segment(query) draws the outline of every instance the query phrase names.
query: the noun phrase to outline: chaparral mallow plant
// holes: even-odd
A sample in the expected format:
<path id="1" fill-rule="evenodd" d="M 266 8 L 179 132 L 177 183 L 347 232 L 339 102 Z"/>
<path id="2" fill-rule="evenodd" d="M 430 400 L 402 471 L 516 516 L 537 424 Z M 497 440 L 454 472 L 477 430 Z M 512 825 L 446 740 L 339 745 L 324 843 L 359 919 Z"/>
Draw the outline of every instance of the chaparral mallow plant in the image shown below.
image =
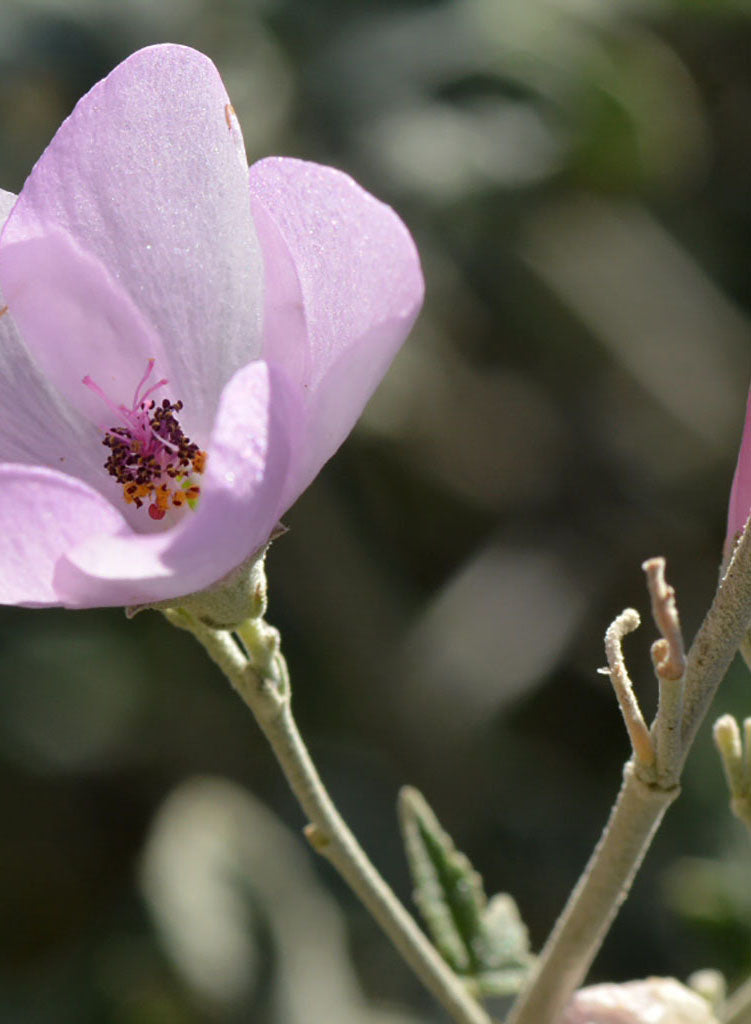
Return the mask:
<path id="1" fill-rule="evenodd" d="M 0 192 L 0 603 L 25 606 L 156 608 L 200 641 L 256 717 L 307 817 L 306 838 L 346 879 L 451 1018 L 465 1024 L 488 1024 L 487 997 L 518 994 L 508 1024 L 749 1021 L 751 996 L 748 985 L 726 1000 L 716 979 L 704 972 L 691 989 L 669 978 L 579 989 L 668 805 L 677 797 L 682 766 L 713 695 L 751 623 L 751 412 L 746 427 L 731 498 L 728 535 L 718 592 L 692 646 L 685 651 L 675 597 L 659 557 L 643 564 L 659 637 L 651 647 L 659 699 L 656 718 L 648 727 L 636 700 L 622 652 L 622 638 L 640 624 L 635 610 L 623 611 L 605 633 L 607 666 L 632 746 L 622 786 L 601 839 L 540 956 L 532 956 L 515 903 L 505 893 L 487 899 L 480 879 L 415 790 L 403 789 L 399 809 L 405 845 L 429 939 L 378 874 L 329 799 L 292 718 L 289 678 L 277 632 L 266 623 L 265 550 L 280 528 L 280 518 L 343 441 L 407 335 L 422 304 L 423 280 L 414 241 L 395 213 L 337 170 L 293 159 L 271 157 L 248 167 L 240 127 L 218 74 L 209 59 L 186 47 L 164 45 L 138 51 L 81 99 L 33 170 L 19 196 Z M 723 716 L 714 727 L 736 815 L 751 828 L 751 724 Z"/>

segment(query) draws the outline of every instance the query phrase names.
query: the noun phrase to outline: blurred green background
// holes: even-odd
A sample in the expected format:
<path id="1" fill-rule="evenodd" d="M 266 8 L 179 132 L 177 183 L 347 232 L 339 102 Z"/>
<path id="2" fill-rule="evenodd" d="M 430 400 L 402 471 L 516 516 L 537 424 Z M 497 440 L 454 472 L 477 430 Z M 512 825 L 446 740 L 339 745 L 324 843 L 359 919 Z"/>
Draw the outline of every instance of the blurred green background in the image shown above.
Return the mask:
<path id="1" fill-rule="evenodd" d="M 425 313 L 353 435 L 286 519 L 290 531 L 270 553 L 271 621 L 282 629 L 301 727 L 332 791 L 373 858 L 405 900 L 410 888 L 393 813 L 399 784 L 416 784 L 494 890 L 513 892 L 539 948 L 602 827 L 628 750 L 619 712 L 601 675 L 603 629 L 626 604 L 648 612 L 639 563 L 649 555 L 666 554 L 688 636 L 693 634 L 713 592 L 751 364 L 751 5 L 737 0 L 246 0 L 2 0 L 0 7 L 0 184 L 16 191 L 76 98 L 135 48 L 158 41 L 188 42 L 212 56 L 221 71 L 245 132 L 250 160 L 275 152 L 335 164 L 396 207 L 416 236 L 428 282 Z M 444 1019 L 326 864 L 316 862 L 299 834 L 303 821 L 249 715 L 193 643 L 150 612 L 129 623 L 118 610 L 75 613 L 0 609 L 0 1021 L 15 1024 L 196 1024 L 416 1024 Z M 751 850 L 726 806 L 724 782 L 705 726 L 689 764 L 683 798 L 673 807 L 592 975 L 614 980 L 719 966 L 735 984 L 751 970 Z M 626 645 L 644 707 L 655 703 L 647 625 Z M 736 663 L 713 710 L 751 714 L 748 670 Z"/>

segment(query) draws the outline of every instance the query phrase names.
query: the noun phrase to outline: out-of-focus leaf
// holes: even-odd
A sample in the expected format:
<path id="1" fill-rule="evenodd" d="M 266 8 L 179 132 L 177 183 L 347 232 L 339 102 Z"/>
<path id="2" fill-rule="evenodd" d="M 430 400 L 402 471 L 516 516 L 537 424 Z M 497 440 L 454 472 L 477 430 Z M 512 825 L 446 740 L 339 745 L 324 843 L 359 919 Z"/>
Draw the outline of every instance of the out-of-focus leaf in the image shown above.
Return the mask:
<path id="1" fill-rule="evenodd" d="M 533 961 L 529 948 L 528 935 L 513 898 L 506 894 L 498 894 L 488 902 L 481 878 L 464 854 L 457 850 L 451 838 L 443 829 L 426 801 L 417 790 L 406 786 L 400 793 L 399 810 L 406 851 L 415 887 L 414 897 L 437 949 L 455 972 L 464 978 L 479 995 L 510 995 L 519 990 Z"/>
<path id="2" fill-rule="evenodd" d="M 350 963 L 341 912 L 317 879 L 305 850 L 264 805 L 231 781 L 214 777 L 193 777 L 173 790 L 155 815 L 141 860 L 140 887 L 163 948 L 203 1019 L 220 1024 L 242 1020 L 264 1021 L 268 1024 L 419 1024 L 419 1019 L 408 1010 L 371 1007 L 365 999 Z M 167 1022 L 167 1017 L 155 1016 L 151 1019 Z"/>

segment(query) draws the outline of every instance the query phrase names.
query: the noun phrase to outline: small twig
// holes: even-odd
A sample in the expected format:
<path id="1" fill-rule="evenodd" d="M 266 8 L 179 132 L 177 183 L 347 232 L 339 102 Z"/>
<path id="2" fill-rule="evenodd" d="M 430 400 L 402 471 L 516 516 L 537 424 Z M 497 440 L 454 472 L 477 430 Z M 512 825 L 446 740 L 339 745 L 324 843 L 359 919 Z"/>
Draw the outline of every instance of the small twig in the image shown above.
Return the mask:
<path id="1" fill-rule="evenodd" d="M 730 713 L 718 718 L 713 727 L 713 737 L 717 748 L 720 754 L 728 785 L 732 794 L 736 794 L 742 791 L 746 783 L 743 759 L 743 749 L 740 730 L 736 720 Z"/>
<path id="2" fill-rule="evenodd" d="M 651 597 L 653 618 L 661 634 L 662 639 L 655 642 L 652 648 L 653 661 L 659 679 L 679 680 L 685 672 L 686 660 L 684 644 L 675 598 L 675 589 L 665 581 L 665 558 L 655 557 L 644 562 L 642 566 L 647 578 L 647 586 Z"/>
<path id="3" fill-rule="evenodd" d="M 749 768 L 749 753 L 748 742 L 751 737 L 751 718 L 744 721 L 745 749 L 738 724 L 732 715 L 726 714 L 716 721 L 713 730 L 714 741 L 719 752 L 731 796 L 730 805 L 733 814 L 751 830 L 751 772 Z"/>
<path id="4" fill-rule="evenodd" d="M 685 649 L 673 587 L 667 584 L 665 577 L 665 558 L 656 557 L 643 562 L 642 567 L 646 575 L 647 587 L 650 595 L 653 619 L 661 635 L 651 646 L 652 661 L 658 684 L 658 709 L 651 731 L 656 750 L 656 772 L 660 784 L 669 787 L 677 783 L 681 761 L 681 725 L 683 714 L 683 679 L 686 663 Z"/>
<path id="5" fill-rule="evenodd" d="M 605 649 L 609 667 L 598 670 L 603 674 L 609 675 L 620 707 L 636 761 L 646 767 L 653 765 L 655 756 L 652 740 L 633 690 L 633 686 L 626 667 L 622 649 L 622 640 L 628 634 L 636 630 L 640 624 L 640 617 L 634 609 L 625 609 L 611 624 L 605 633 Z"/>

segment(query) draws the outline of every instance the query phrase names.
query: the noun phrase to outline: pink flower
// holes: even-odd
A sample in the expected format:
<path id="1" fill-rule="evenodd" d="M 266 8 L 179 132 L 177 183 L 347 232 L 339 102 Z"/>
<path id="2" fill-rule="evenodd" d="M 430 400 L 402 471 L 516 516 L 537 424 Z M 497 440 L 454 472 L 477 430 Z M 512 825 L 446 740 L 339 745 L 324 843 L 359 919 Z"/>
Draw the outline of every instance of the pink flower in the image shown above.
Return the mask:
<path id="1" fill-rule="evenodd" d="M 344 440 L 410 329 L 422 302 L 423 282 L 414 243 L 396 214 L 339 171 L 289 158 L 266 158 L 248 169 L 240 128 L 216 69 L 206 57 L 186 47 L 167 45 L 141 49 L 81 99 L 35 167 L 18 198 L 0 191 L 0 491 L 0 603 L 33 606 L 134 605 L 190 594 L 216 582 L 264 545 L 276 523 Z"/>

